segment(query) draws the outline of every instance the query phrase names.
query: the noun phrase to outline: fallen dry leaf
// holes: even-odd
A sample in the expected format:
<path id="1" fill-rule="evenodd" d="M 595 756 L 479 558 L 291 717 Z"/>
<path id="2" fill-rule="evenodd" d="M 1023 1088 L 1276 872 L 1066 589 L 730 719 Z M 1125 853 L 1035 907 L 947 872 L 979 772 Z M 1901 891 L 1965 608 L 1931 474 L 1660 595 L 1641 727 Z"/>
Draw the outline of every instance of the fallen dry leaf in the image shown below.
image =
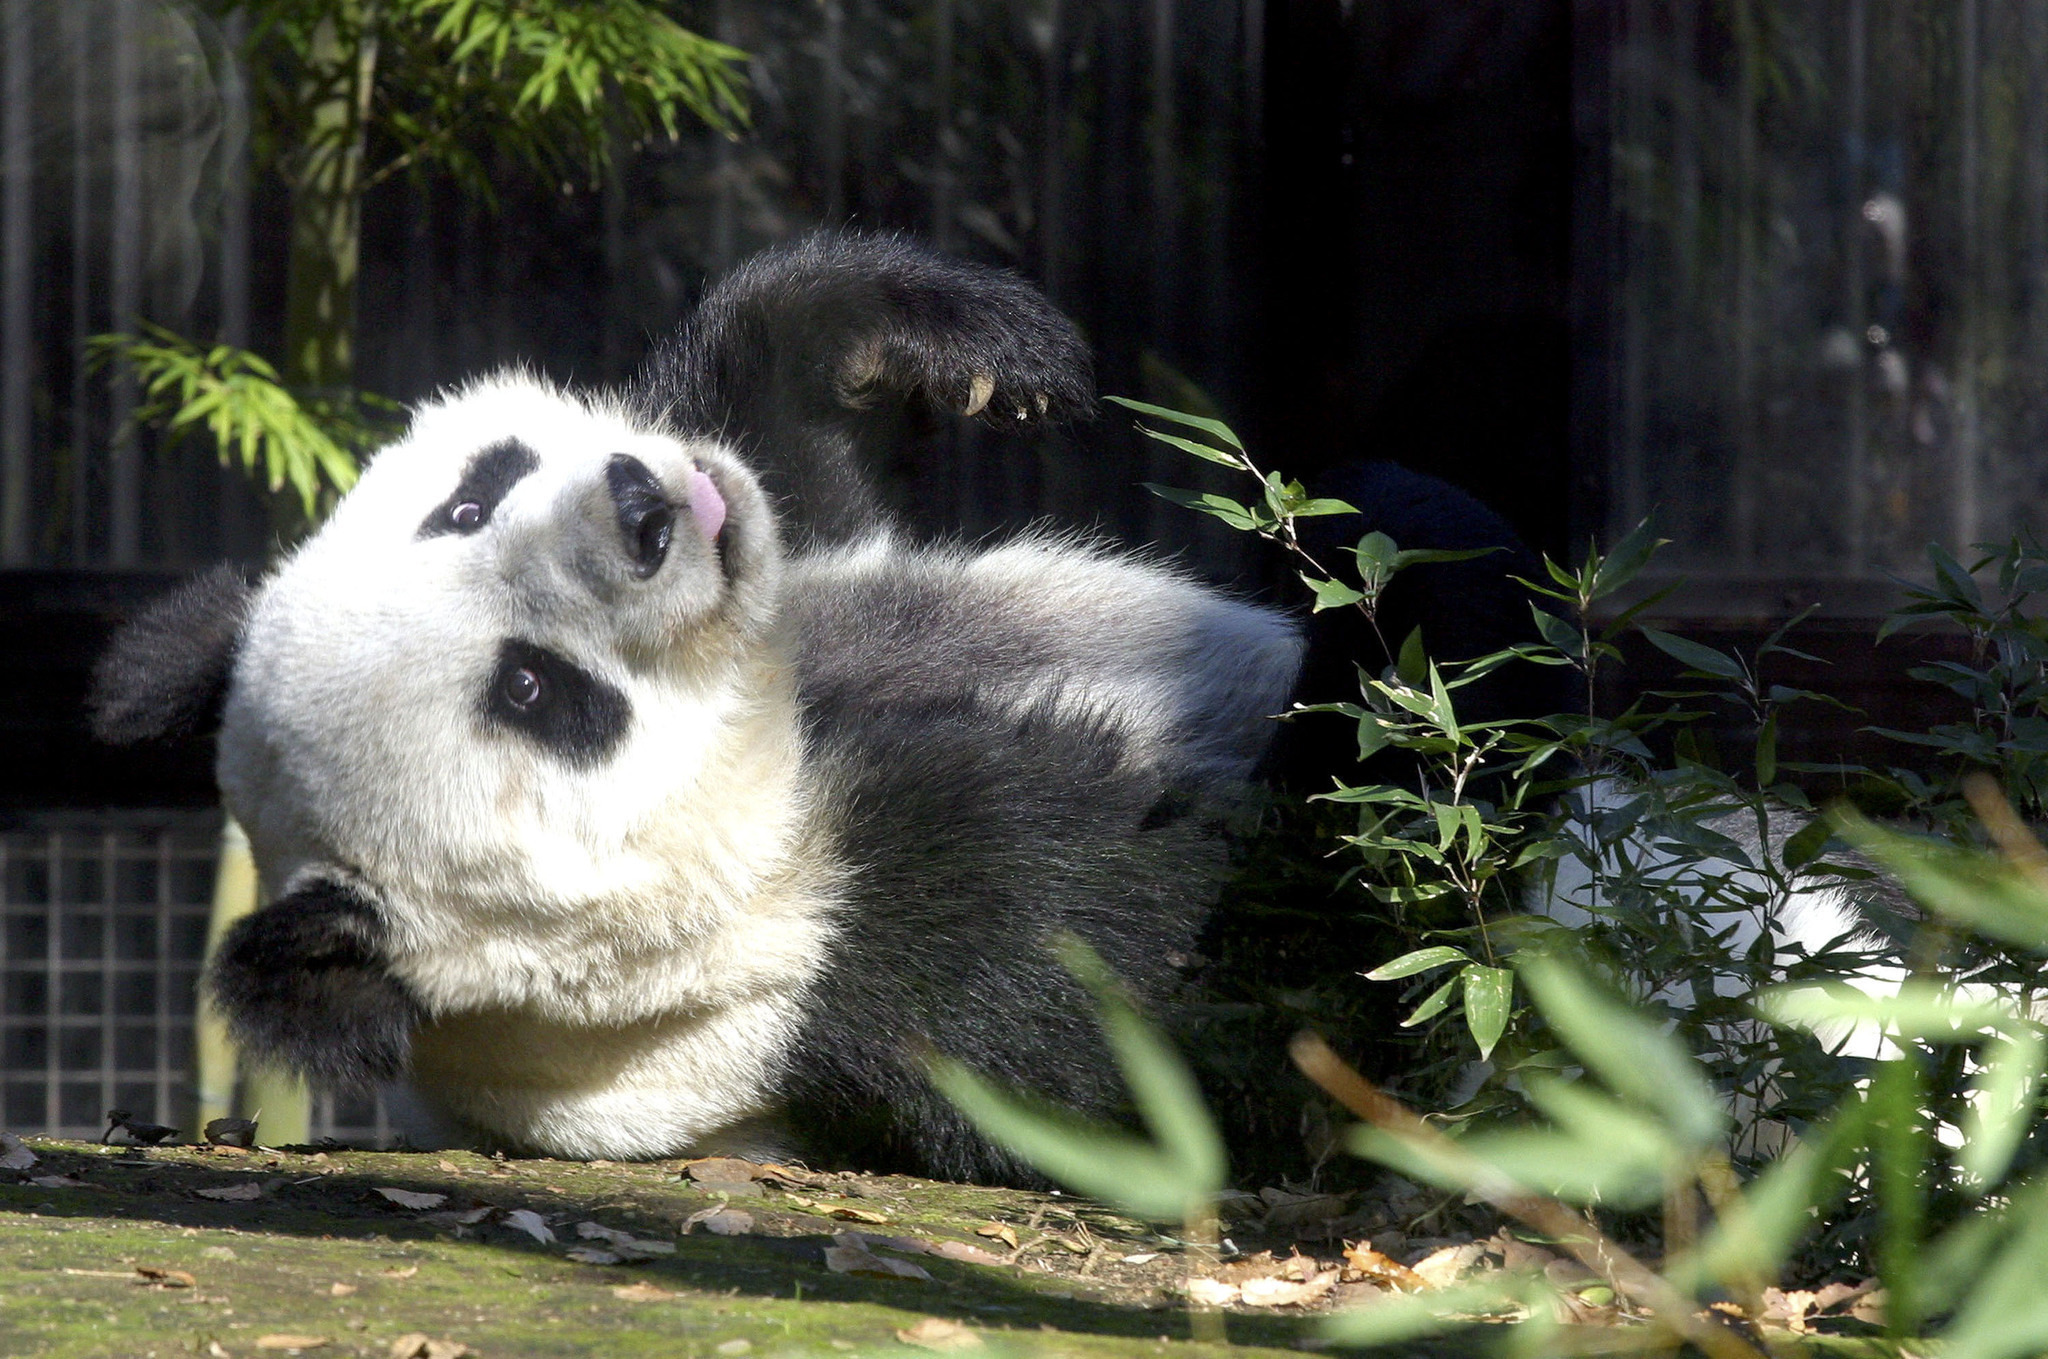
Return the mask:
<path id="1" fill-rule="evenodd" d="M 437 1168 L 447 1173 L 456 1174 L 463 1173 L 462 1168 L 442 1157 L 437 1162 Z"/>
<path id="2" fill-rule="evenodd" d="M 1485 1251 L 1477 1242 L 1468 1244 L 1438 1247 L 1409 1267 L 1430 1289 L 1438 1289 L 1448 1287 L 1479 1262 Z"/>
<path id="3" fill-rule="evenodd" d="M 824 1250 L 825 1263 L 832 1272 L 887 1278 L 911 1279 L 930 1282 L 931 1276 L 923 1268 L 911 1262 L 873 1253 L 863 1245 L 834 1245 Z"/>
<path id="4" fill-rule="evenodd" d="M 506 1225 L 529 1235 L 542 1244 L 552 1244 L 556 1238 L 539 1214 L 529 1209 L 518 1209 L 507 1213 L 503 1220 Z"/>
<path id="5" fill-rule="evenodd" d="M 446 1227 L 463 1227 L 473 1225 L 484 1220 L 495 1210 L 487 1205 L 465 1210 L 453 1210 L 423 1214 L 417 1221 L 432 1225 Z"/>
<path id="6" fill-rule="evenodd" d="M 737 1158 L 723 1157 L 711 1157 L 686 1162 L 683 1167 L 684 1175 L 694 1183 L 736 1194 L 759 1193 L 759 1189 L 755 1182 L 762 1168 L 754 1163 Z"/>
<path id="7" fill-rule="evenodd" d="M 31 1176 L 27 1183 L 44 1188 L 60 1188 L 87 1187 L 86 1182 L 66 1175 Z"/>
<path id="8" fill-rule="evenodd" d="M 640 1281 L 630 1285 L 616 1286 L 611 1289 L 612 1295 L 622 1300 L 634 1302 L 647 1302 L 669 1300 L 680 1295 L 644 1281 Z"/>
<path id="9" fill-rule="evenodd" d="M 196 1278 L 188 1272 L 147 1266 L 138 1266 L 133 1271 L 137 1282 L 145 1285 L 166 1288 L 190 1288 L 196 1286 Z"/>
<path id="10" fill-rule="evenodd" d="M 418 1265 L 410 1265 L 403 1267 L 386 1268 L 379 1273 L 384 1277 L 399 1279 L 410 1278 L 418 1274 Z"/>
<path id="11" fill-rule="evenodd" d="M 713 1346 L 714 1353 L 726 1356 L 737 1356 L 749 1353 L 752 1348 L 751 1342 L 744 1338 L 734 1338 Z"/>
<path id="12" fill-rule="evenodd" d="M 474 1359 L 475 1351 L 461 1342 L 431 1338 L 425 1334 L 416 1332 L 403 1335 L 393 1342 L 388 1351 L 388 1359 Z"/>
<path id="13" fill-rule="evenodd" d="M 1209 1306 L 1226 1306 L 1238 1300 L 1240 1295 L 1239 1286 L 1216 1279 L 1204 1277 L 1194 1277 L 1185 1281 L 1184 1290 L 1189 1298 L 1196 1303 Z"/>
<path id="14" fill-rule="evenodd" d="M 337 1298 L 350 1296 L 359 1291 L 358 1286 L 343 1282 L 333 1282 L 328 1289 L 329 1295 Z"/>
<path id="15" fill-rule="evenodd" d="M 193 1190 L 196 1196 L 213 1200 L 241 1202 L 252 1201 L 264 1196 L 264 1186 L 253 1180 L 220 1187 Z"/>
<path id="16" fill-rule="evenodd" d="M 1247 1279 L 1237 1286 L 1240 1300 L 1243 1305 L 1262 1308 L 1311 1305 L 1327 1296 L 1340 1278 L 1341 1270 L 1331 1269 L 1317 1274 L 1306 1281 L 1298 1282 L 1282 1278 L 1267 1277 Z"/>
<path id="17" fill-rule="evenodd" d="M 1003 1257 L 965 1242 L 945 1240 L 929 1244 L 927 1248 L 929 1253 L 941 1258 L 983 1266 L 998 1266 L 1005 1263 Z"/>
<path id="18" fill-rule="evenodd" d="M 1161 1252 L 1142 1252 L 1122 1256 L 1121 1261 L 1126 1264 L 1139 1265 L 1146 1264 L 1161 1257 Z"/>
<path id="19" fill-rule="evenodd" d="M 277 1350 L 300 1350 L 326 1347 L 330 1342 L 326 1337 L 288 1333 L 273 1333 L 258 1337 L 253 1343 L 258 1349 Z"/>
<path id="20" fill-rule="evenodd" d="M 602 1266 L 623 1263 L 624 1257 L 615 1251 L 593 1247 L 578 1247 L 565 1252 L 566 1258 L 580 1263 Z"/>
<path id="21" fill-rule="evenodd" d="M 748 1234 L 754 1229 L 755 1220 L 748 1212 L 721 1206 L 700 1210 L 686 1218 L 682 1226 L 682 1234 L 687 1235 L 700 1225 L 709 1233 L 722 1236 L 735 1236 Z"/>
<path id="22" fill-rule="evenodd" d="M 983 1343 L 979 1335 L 958 1321 L 926 1316 L 911 1326 L 896 1330 L 897 1338 L 904 1343 L 936 1351 L 947 1352 L 980 1348 Z"/>
<path id="23" fill-rule="evenodd" d="M 889 1221 L 887 1214 L 883 1212 L 844 1205 L 839 1205 L 829 1209 L 829 1217 L 872 1224 L 883 1224 Z"/>
<path id="24" fill-rule="evenodd" d="M 1402 1292 L 1418 1292 L 1433 1287 L 1422 1275 L 1384 1254 L 1373 1249 L 1370 1242 L 1362 1242 L 1354 1246 L 1348 1246 L 1344 1252 L 1344 1279 L 1348 1281 L 1364 1281 Z"/>
<path id="25" fill-rule="evenodd" d="M 0 1133 L 0 1170 L 25 1170 L 36 1164 L 38 1159 L 35 1153 L 25 1145 L 19 1137 L 10 1133 Z"/>
<path id="26" fill-rule="evenodd" d="M 391 1202 L 405 1208 L 417 1210 L 437 1208 L 446 1203 L 449 1197 L 445 1194 L 415 1191 L 392 1187 L 376 1187 L 375 1192 Z"/>
<path id="27" fill-rule="evenodd" d="M 1001 1240 L 1014 1250 L 1019 1247 L 1019 1239 L 1014 1229 L 1009 1225 L 992 1221 L 974 1229 L 977 1235 Z"/>
<path id="28" fill-rule="evenodd" d="M 829 1186 L 831 1177 L 826 1175 L 774 1163 L 763 1163 L 755 1168 L 755 1177 L 783 1188 L 821 1189 Z"/>

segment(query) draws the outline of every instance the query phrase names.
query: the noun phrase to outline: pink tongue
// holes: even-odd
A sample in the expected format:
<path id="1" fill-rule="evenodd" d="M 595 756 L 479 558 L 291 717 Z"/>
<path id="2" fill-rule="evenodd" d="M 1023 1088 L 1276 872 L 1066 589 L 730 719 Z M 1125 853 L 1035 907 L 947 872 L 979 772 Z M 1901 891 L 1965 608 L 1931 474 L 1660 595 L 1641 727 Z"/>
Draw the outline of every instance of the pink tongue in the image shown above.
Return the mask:
<path id="1" fill-rule="evenodd" d="M 726 518 L 727 508 L 724 500 L 710 477 L 702 471 L 692 468 L 685 476 L 688 508 L 707 541 L 715 542 Z"/>

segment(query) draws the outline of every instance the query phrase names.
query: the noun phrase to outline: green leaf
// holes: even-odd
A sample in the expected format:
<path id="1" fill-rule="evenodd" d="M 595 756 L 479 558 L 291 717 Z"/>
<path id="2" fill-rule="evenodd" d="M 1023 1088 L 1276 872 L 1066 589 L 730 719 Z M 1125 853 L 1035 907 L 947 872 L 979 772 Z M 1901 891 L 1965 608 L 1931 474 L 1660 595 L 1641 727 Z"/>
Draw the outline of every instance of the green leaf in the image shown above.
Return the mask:
<path id="1" fill-rule="evenodd" d="M 1182 1221 L 1222 1187 L 1225 1176 L 1224 1150 L 1192 1076 L 1173 1050 L 1138 1013 L 1103 962 L 1079 940 L 1066 935 L 1056 945 L 1062 961 L 1096 998 L 1106 1038 L 1155 1143 L 1086 1120 L 1033 1094 L 1001 1090 L 953 1059 L 933 1055 L 926 1063 L 932 1082 L 987 1136 L 1058 1181 L 1134 1215 L 1157 1221 Z"/>
<path id="2" fill-rule="evenodd" d="M 2019 1197 L 2015 1195 L 2013 1232 L 1995 1256 L 1968 1280 L 1970 1285 L 1937 1349 L 1943 1359 L 2018 1359 L 2048 1351 L 2048 1308 L 2042 1305 L 2043 1280 L 2048 1277 L 2048 1205 L 2041 1204 L 2039 1192 L 2027 1194 L 2029 1212 L 2021 1213 Z"/>
<path id="3" fill-rule="evenodd" d="M 1090 991 L 1099 1009 L 1106 1039 L 1131 1090 L 1137 1108 L 1164 1150 L 1186 1168 L 1190 1178 L 1210 1186 L 1206 1193 L 1221 1190 L 1227 1171 L 1223 1144 L 1209 1115 L 1197 1081 L 1166 1039 L 1140 1014 L 1107 964 L 1077 936 L 1065 933 L 1054 942 L 1061 963 Z"/>
<path id="4" fill-rule="evenodd" d="M 1592 579 L 1589 595 L 1592 599 L 1602 598 L 1623 587 L 1645 567 L 1659 548 L 1670 541 L 1655 537 L 1654 517 L 1646 517 L 1601 558 Z"/>
<path id="5" fill-rule="evenodd" d="M 1344 501 L 1332 498 L 1311 498 L 1294 501 L 1288 507 L 1288 512 L 1295 517 L 1313 517 L 1361 513 L 1357 508 Z"/>
<path id="6" fill-rule="evenodd" d="M 1158 1222 L 1180 1221 L 1204 1191 L 1201 1179 L 1162 1150 L 1128 1134 L 1082 1118 L 1048 1101 L 1000 1089 L 952 1058 L 932 1058 L 926 1064 L 932 1084 L 966 1115 L 984 1135 L 1070 1189 L 1103 1200 L 1132 1215 Z"/>
<path id="7" fill-rule="evenodd" d="M 1229 498 L 1206 492 L 1198 492 L 1151 483 L 1143 483 L 1145 489 L 1175 504 L 1215 517 L 1235 529 L 1256 531 L 1263 525 L 1244 504 Z"/>
<path id="8" fill-rule="evenodd" d="M 1462 971 L 1464 1010 L 1468 1027 L 1482 1059 L 1488 1058 L 1506 1030 L 1510 1012 L 1514 974 L 1510 970 L 1473 963 Z"/>
<path id="9" fill-rule="evenodd" d="M 1755 771 L 1759 787 L 1767 788 L 1775 782 L 1778 770 L 1777 749 L 1777 715 L 1773 710 L 1761 725 L 1757 737 L 1755 753 Z"/>
<path id="10" fill-rule="evenodd" d="M 1933 910 L 1993 936 L 2039 952 L 2048 953 L 2048 888 L 1997 856 L 1888 831 L 1851 811 L 1841 809 L 1832 814 L 1842 836 L 1887 867 L 1916 899 Z"/>
<path id="11" fill-rule="evenodd" d="M 1244 446 L 1228 425 L 1212 418 L 1190 414 L 1116 395 L 1108 395 L 1104 399 L 1142 414 L 1192 427 L 1212 436 L 1231 448 L 1243 452 Z"/>
<path id="12" fill-rule="evenodd" d="M 1374 1298 L 1373 1302 L 1333 1313 L 1321 1323 L 1321 1338 L 1335 1345 L 1364 1347 L 1396 1344 L 1471 1325 L 1488 1316 L 1514 1314 L 1533 1304 L 1540 1306 L 1550 1291 L 1547 1283 L 1502 1272 L 1422 1293 L 1388 1295 Z"/>
<path id="13" fill-rule="evenodd" d="M 1741 664 L 1727 654 L 1693 641 L 1644 626 L 1637 631 L 1643 638 L 1691 670 L 1726 679 L 1739 680 L 1743 675 Z"/>
<path id="14" fill-rule="evenodd" d="M 1670 1035 L 1633 1008 L 1613 998 L 1560 959 L 1527 952 L 1516 959 L 1520 973 L 1542 1013 L 1580 1061 L 1616 1093 L 1662 1115 L 1687 1146 L 1711 1146 L 1720 1136 L 1727 1117 L 1693 1057 Z"/>
<path id="15" fill-rule="evenodd" d="M 1243 458 L 1194 441 L 1139 425 L 1138 430 L 1151 439 L 1164 443 L 1205 460 L 1242 471 L 1250 470 Z"/>
<path id="16" fill-rule="evenodd" d="M 1399 1024 L 1403 1028 L 1411 1028 L 1431 1020 L 1447 1009 L 1453 992 L 1460 979 L 1455 975 L 1433 991 Z"/>
<path id="17" fill-rule="evenodd" d="M 2048 1068 L 2048 1040 L 2036 1024 L 2013 1024 L 1987 1047 L 1973 1096 L 1962 1121 L 1964 1139 L 1957 1156 L 1962 1169 L 1974 1179 L 1979 1193 L 1996 1185 L 2005 1174 L 2022 1139 L 2035 1123 L 2044 1068 Z"/>
<path id="18" fill-rule="evenodd" d="M 1421 627 L 1418 625 L 1411 629 L 1400 646 L 1396 664 L 1396 673 L 1403 683 L 1412 688 L 1419 688 L 1427 679 L 1430 668 L 1423 643 Z"/>
<path id="19" fill-rule="evenodd" d="M 1539 632 L 1545 642 L 1566 656 L 1577 657 L 1580 653 L 1583 639 L 1578 629 L 1569 622 L 1538 606 L 1532 602 L 1530 606 L 1532 615 Z"/>
<path id="20" fill-rule="evenodd" d="M 1972 1040 L 1989 1030 L 2003 1029 L 2018 1019 L 2008 1002 L 1965 998 L 1935 982 L 1908 981 L 1894 994 L 1871 995 L 1842 982 L 1796 984 L 1766 989 L 1756 996 L 1756 1009 L 1774 1022 L 1824 1033 L 1836 1032 L 1847 1026 L 1872 1025 L 1903 1038 L 1956 1042 Z"/>
<path id="21" fill-rule="evenodd" d="M 1321 580 L 1303 573 L 1300 577 L 1313 593 L 1315 600 L 1312 611 L 1319 612 L 1329 609 L 1348 606 L 1362 601 L 1366 596 L 1357 589 L 1336 580 Z"/>
<path id="22" fill-rule="evenodd" d="M 1785 841 L 1780 856 L 1783 866 L 1788 870 L 1803 867 L 1819 857 L 1833 836 L 1834 828 L 1826 819 L 1815 819 Z"/>
<path id="23" fill-rule="evenodd" d="M 1363 974 L 1367 980 L 1382 981 L 1401 979 L 1455 962 L 1469 961 L 1468 955 L 1461 949 L 1452 946 L 1440 945 L 1411 951 Z"/>
<path id="24" fill-rule="evenodd" d="M 1850 1180 L 1839 1172 L 1858 1161 L 1870 1116 L 1868 1106 L 1855 1100 L 1766 1167 L 1744 1190 L 1737 1201 L 1720 1215 L 1695 1251 L 1672 1262 L 1667 1270 L 1675 1285 L 1694 1293 L 1709 1285 L 1727 1286 L 1738 1278 L 1774 1278 L 1797 1243 L 1848 1189 Z"/>

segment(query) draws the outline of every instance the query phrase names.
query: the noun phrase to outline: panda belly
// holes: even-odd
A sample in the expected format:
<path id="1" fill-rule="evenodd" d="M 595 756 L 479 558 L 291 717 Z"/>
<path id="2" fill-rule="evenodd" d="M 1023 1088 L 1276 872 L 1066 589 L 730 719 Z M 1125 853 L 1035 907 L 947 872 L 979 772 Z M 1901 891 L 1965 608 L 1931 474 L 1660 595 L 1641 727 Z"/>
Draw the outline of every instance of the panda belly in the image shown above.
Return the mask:
<path id="1" fill-rule="evenodd" d="M 697 1012 L 671 1013 L 617 1026 L 568 1025 L 513 1011 L 481 1011 L 437 1019 L 414 1035 L 409 1090 L 437 1120 L 486 1133 L 514 1145 L 562 1157 L 634 1159 L 673 1155 L 731 1140 L 732 1129 L 759 1128 L 775 1111 L 779 1079 L 801 1018 L 795 995 L 773 995 Z"/>

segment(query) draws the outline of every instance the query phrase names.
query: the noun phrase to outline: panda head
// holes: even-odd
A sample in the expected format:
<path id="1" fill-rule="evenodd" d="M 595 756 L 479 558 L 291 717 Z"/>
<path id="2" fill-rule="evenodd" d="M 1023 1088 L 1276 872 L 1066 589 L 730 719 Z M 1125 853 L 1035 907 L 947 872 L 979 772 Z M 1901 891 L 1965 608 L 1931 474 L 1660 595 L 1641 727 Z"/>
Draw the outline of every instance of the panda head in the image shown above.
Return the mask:
<path id="1" fill-rule="evenodd" d="M 226 806 L 247 831 L 268 900 L 338 885 L 375 907 L 381 947 L 430 1007 L 517 1002 L 556 948 L 565 959 L 592 933 L 647 942 L 699 930 L 745 887 L 746 857 L 687 842 L 678 827 L 718 825 L 695 810 L 740 801 L 786 762 L 792 727 L 765 697 L 787 687 L 774 625 L 780 560 L 772 513 L 754 477 L 720 444 L 652 431 L 617 408 L 510 376 L 476 384 L 418 411 L 405 439 L 378 454 L 326 523 L 252 591 L 216 575 L 129 628 L 102 666 L 94 705 L 101 733 L 130 739 L 203 718 L 212 692 L 221 694 L 218 775 Z M 487 959 L 479 938 L 512 948 Z"/>

